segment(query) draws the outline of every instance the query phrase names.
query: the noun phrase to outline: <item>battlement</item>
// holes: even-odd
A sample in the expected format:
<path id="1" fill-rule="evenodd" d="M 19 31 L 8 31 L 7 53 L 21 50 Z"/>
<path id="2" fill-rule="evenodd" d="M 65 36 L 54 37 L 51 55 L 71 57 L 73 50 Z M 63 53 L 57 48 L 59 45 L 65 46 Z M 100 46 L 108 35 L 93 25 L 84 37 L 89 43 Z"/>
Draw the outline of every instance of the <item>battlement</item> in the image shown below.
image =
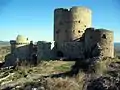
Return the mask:
<path id="1" fill-rule="evenodd" d="M 113 32 L 109 30 L 101 28 L 102 29 L 87 28 L 85 32 L 85 41 L 86 51 L 90 52 L 94 52 L 92 53 L 94 57 L 95 55 L 96 57 L 96 52 L 98 52 L 100 56 L 101 55 L 103 57 L 114 57 L 114 47 L 113 43 L 114 39 Z M 101 47 L 101 49 L 99 52 L 99 47 Z"/>
<path id="2" fill-rule="evenodd" d="M 69 9 L 65 8 L 57 8 L 53 11 L 56 12 L 67 12 L 65 11 L 70 12 L 78 12 L 82 11 L 90 13 L 92 12 L 89 8 L 80 6 L 73 6 L 73 7 Z"/>
<path id="3" fill-rule="evenodd" d="M 96 32 L 102 32 L 109 33 L 113 33 L 113 31 L 104 29 L 102 28 L 98 29 L 95 29 Z"/>
<path id="4" fill-rule="evenodd" d="M 46 44 L 50 44 L 51 46 L 51 42 L 42 41 L 38 41 L 37 44 L 37 45 Z"/>
<path id="5" fill-rule="evenodd" d="M 10 44 L 16 44 L 16 41 L 14 40 L 10 40 Z"/>
<path id="6" fill-rule="evenodd" d="M 86 29 L 87 28 L 91 26 L 92 21 L 91 16 L 92 16 L 91 14 L 91 10 L 85 7 L 77 6 L 73 6 L 73 7 L 69 9 L 59 8 L 55 9 L 54 16 L 54 39 L 55 41 L 60 43 L 63 42 L 75 40 L 78 38 L 82 37 L 82 36 L 84 33 Z"/>
<path id="7" fill-rule="evenodd" d="M 57 13 L 58 12 L 63 12 L 70 11 L 68 9 L 64 8 L 57 8 L 53 11 Z"/>
<path id="8" fill-rule="evenodd" d="M 82 11 L 91 13 L 92 12 L 89 8 L 80 6 L 72 6 L 74 7 L 70 8 L 70 12 L 74 12 L 79 11 L 77 12 Z"/>
<path id="9" fill-rule="evenodd" d="M 101 28 L 97 29 L 90 27 L 92 28 L 88 28 L 87 27 L 86 32 L 92 32 L 95 31 L 93 32 L 105 33 L 113 33 L 113 31 Z"/>

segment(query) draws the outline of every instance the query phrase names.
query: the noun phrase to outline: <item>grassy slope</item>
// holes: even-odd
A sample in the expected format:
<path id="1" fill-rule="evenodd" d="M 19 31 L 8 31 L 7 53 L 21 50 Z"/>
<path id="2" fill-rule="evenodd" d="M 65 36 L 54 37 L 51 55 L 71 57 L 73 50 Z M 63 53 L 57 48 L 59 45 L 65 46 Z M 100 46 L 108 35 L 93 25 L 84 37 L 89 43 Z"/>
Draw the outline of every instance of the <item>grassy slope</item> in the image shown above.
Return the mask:
<path id="1" fill-rule="evenodd" d="M 7 83 L 11 82 L 12 83 L 17 83 L 15 82 L 24 83 L 34 81 L 34 79 L 41 78 L 39 77 L 44 76 L 54 74 L 65 72 L 70 70 L 72 65 L 75 63 L 73 62 L 69 62 L 57 61 L 53 61 L 45 62 L 46 61 L 42 62 L 42 64 L 37 65 L 39 66 L 34 67 L 24 66 L 18 68 L 20 69 L 16 70 L 1 70 L 0 73 L 0 82 L 2 86 L 7 85 Z M 7 77 L 8 76 L 10 77 Z M 5 78 L 6 77 L 8 78 Z"/>
<path id="2" fill-rule="evenodd" d="M 93 77 L 97 77 L 102 76 L 100 75 L 106 76 L 109 74 L 107 73 L 109 64 L 115 62 L 120 62 L 120 60 L 118 59 L 106 59 L 97 63 L 96 62 L 95 71 L 96 71 L 93 75 L 91 74 L 85 74 L 85 73 L 81 71 L 77 76 L 73 77 L 67 77 L 69 76 L 63 77 L 58 77 L 50 78 L 52 77 L 43 78 L 43 76 L 49 76 L 53 74 L 58 74 L 63 72 L 70 71 L 71 67 L 75 62 L 71 61 L 72 62 L 62 61 L 43 61 L 42 63 L 35 67 L 23 66 L 18 68 L 18 70 L 8 70 L 2 71 L 1 69 L 0 76 L 0 82 L 1 84 L 0 89 L 1 89 L 7 85 L 8 86 L 13 86 L 17 88 L 20 87 L 18 88 L 22 87 L 24 89 L 30 87 L 28 88 L 35 86 L 41 88 L 46 88 L 48 90 L 84 90 L 82 89 L 84 85 L 87 81 Z M 5 78 L 6 77 L 8 78 Z"/>
<path id="3" fill-rule="evenodd" d="M 0 46 L 0 61 L 4 62 L 2 61 L 4 61 L 6 55 L 10 53 L 10 46 Z"/>
<path id="4" fill-rule="evenodd" d="M 83 85 L 85 81 L 86 76 L 87 77 L 84 72 L 80 72 L 76 77 L 70 78 L 69 77 L 63 78 L 62 77 L 56 78 L 52 78 L 40 79 L 41 80 L 39 83 L 39 78 L 41 78 L 43 76 L 65 72 L 70 70 L 72 65 L 75 63 L 73 62 L 57 61 L 53 61 L 45 62 L 46 61 L 42 62 L 42 63 L 35 67 L 31 67 L 27 66 L 19 67 L 19 69 L 17 70 L 0 70 L 0 90 L 5 85 L 9 86 L 14 85 L 12 86 L 17 85 L 18 87 L 20 83 L 20 86 L 25 87 L 25 85 L 30 84 L 34 84 L 40 86 L 42 82 L 43 87 L 47 86 L 48 90 L 82 90 Z M 103 75 L 107 75 L 106 72 L 108 68 L 109 63 L 116 61 L 120 61 L 117 59 L 113 60 L 105 60 L 100 62 L 96 64 L 96 73 L 94 73 L 98 76 Z M 9 52 L 10 48 L 11 47 L 2 47 L 0 52 L 2 56 L 3 53 Z M 45 80 L 48 83 L 44 84 Z M 120 55 L 120 53 L 116 53 Z M 119 48 L 116 49 L 119 50 Z M 72 85 L 70 84 L 71 82 L 72 84 Z M 2 50 L 3 52 L 1 52 Z M 69 85 L 69 89 L 68 87 Z M 63 88 L 60 88 L 61 87 Z"/>
<path id="5" fill-rule="evenodd" d="M 116 43 L 114 44 L 115 48 L 116 51 L 118 56 L 120 56 L 120 43 Z"/>

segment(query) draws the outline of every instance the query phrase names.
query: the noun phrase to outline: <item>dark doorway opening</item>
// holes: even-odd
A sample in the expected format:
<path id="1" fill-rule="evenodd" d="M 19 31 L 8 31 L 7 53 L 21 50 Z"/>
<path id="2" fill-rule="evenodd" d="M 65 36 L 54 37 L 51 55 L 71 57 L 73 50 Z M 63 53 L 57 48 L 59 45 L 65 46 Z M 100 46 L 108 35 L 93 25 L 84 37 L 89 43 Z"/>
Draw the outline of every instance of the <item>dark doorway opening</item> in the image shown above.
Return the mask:
<path id="1" fill-rule="evenodd" d="M 61 51 L 57 51 L 57 57 L 63 57 L 64 56 L 62 52 Z"/>
<path id="2" fill-rule="evenodd" d="M 36 65 L 37 65 L 37 54 L 33 54 L 32 56 L 33 64 Z"/>

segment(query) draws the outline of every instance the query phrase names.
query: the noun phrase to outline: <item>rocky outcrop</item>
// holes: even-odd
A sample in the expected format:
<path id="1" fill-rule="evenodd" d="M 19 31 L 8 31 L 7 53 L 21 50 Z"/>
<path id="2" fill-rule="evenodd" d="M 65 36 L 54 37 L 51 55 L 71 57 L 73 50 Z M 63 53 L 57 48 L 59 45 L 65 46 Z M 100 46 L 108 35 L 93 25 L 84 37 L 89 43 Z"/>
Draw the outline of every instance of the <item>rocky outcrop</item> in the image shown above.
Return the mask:
<path id="1" fill-rule="evenodd" d="M 107 74 L 109 75 L 105 76 L 102 76 L 95 79 L 90 80 L 90 81 L 87 87 L 87 90 L 120 90 L 120 62 L 114 62 L 110 64 L 108 68 Z"/>

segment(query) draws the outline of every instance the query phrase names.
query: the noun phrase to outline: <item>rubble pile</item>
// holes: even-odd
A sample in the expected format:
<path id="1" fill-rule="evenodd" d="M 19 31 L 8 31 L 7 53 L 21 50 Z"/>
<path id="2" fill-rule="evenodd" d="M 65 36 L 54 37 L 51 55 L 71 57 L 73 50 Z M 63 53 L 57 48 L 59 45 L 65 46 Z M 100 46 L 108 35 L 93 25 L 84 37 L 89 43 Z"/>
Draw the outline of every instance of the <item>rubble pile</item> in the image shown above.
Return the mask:
<path id="1" fill-rule="evenodd" d="M 120 90 L 120 62 L 113 62 L 115 63 L 111 63 L 108 68 L 107 74 L 109 75 L 107 76 L 101 76 L 95 79 L 91 79 L 88 85 L 87 86 L 87 90 Z"/>

